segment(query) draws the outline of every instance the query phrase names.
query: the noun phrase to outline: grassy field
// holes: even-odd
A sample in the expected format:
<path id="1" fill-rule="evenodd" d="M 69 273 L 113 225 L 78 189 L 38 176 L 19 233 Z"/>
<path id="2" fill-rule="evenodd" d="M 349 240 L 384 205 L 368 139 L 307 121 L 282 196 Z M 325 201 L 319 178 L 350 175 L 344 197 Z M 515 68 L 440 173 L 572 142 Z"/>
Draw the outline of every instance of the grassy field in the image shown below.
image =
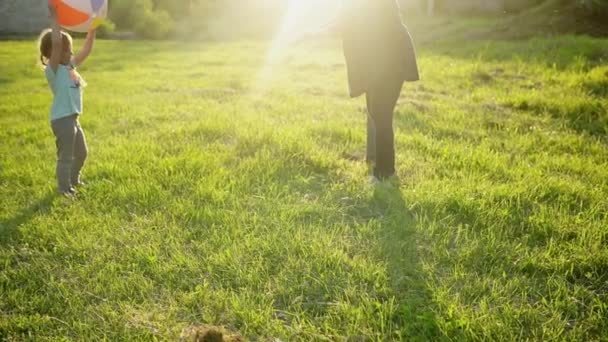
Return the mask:
<path id="1" fill-rule="evenodd" d="M 503 340 L 605 341 L 608 334 L 608 57 L 607 40 L 571 36 L 504 42 L 473 40 L 441 41 L 429 35 L 420 38 L 419 54 L 423 81 L 404 87 L 396 118 L 399 186 L 369 186 L 361 157 L 365 148 L 365 115 L 363 99 L 348 99 L 339 41 L 310 42 L 291 48 L 265 68 L 267 43 L 252 42 L 208 43 L 99 41 L 93 56 L 80 70 L 88 83 L 82 120 L 91 153 L 83 174 L 87 185 L 73 202 L 54 195 L 54 139 L 47 119 L 51 94 L 37 63 L 34 41 L 2 41 L 0 49 L 0 340 L 176 340 L 184 328 L 202 324 L 221 325 L 252 340 L 271 341 Z"/>

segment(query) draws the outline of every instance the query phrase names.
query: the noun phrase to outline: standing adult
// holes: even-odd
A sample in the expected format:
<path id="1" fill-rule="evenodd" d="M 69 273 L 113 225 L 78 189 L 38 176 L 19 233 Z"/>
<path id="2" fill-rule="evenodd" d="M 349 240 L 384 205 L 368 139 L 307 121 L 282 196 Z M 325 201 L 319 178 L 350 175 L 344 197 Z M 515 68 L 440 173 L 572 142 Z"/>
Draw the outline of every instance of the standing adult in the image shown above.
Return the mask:
<path id="1" fill-rule="evenodd" d="M 344 53 L 348 72 L 348 79 L 351 97 L 366 96 L 368 114 L 367 133 L 367 161 L 373 166 L 373 176 L 379 180 L 385 180 L 395 174 L 395 155 L 393 121 L 395 107 L 405 81 L 411 82 L 419 80 L 419 75 L 414 45 L 408 30 L 402 21 L 400 9 L 397 0 L 345 0 L 338 24 L 342 36 Z"/>

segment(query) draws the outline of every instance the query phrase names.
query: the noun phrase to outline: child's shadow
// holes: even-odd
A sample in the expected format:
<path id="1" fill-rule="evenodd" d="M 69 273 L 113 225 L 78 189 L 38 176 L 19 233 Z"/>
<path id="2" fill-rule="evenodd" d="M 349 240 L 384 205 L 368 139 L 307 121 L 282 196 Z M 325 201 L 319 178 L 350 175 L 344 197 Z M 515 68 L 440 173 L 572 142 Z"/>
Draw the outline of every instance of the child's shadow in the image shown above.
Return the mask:
<path id="1" fill-rule="evenodd" d="M 11 217 L 9 217 L 0 221 L 0 246 L 19 240 L 19 232 L 18 227 L 28 222 L 38 215 L 43 215 L 49 211 L 56 196 L 54 193 L 50 193 L 45 196 L 35 201 L 29 206 L 23 209 Z"/>
<path id="2" fill-rule="evenodd" d="M 378 241 L 382 251 L 382 257 L 386 262 L 391 289 L 395 296 L 397 309 L 392 321 L 399 325 L 406 335 L 400 337 L 409 340 L 439 340 L 447 338 L 441 332 L 436 323 L 434 305 L 430 292 L 426 285 L 418 248 L 420 242 L 416 229 L 417 224 L 406 203 L 399 188 L 393 185 L 379 184 L 374 190 L 370 205 L 372 209 L 379 217 L 380 226 L 378 233 Z"/>

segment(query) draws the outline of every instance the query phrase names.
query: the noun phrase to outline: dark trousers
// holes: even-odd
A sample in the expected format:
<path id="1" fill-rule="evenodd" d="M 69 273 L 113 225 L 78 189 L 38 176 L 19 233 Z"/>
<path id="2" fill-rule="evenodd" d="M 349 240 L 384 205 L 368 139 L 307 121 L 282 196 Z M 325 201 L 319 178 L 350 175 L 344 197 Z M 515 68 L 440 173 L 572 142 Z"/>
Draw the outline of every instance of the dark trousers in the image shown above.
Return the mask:
<path id="1" fill-rule="evenodd" d="M 56 174 L 58 187 L 58 192 L 68 192 L 72 187 L 77 185 L 80 181 L 80 172 L 87 157 L 88 151 L 85 136 L 78 119 L 78 114 L 51 121 L 51 124 L 53 132 L 56 138 L 57 156 Z"/>
<path id="2" fill-rule="evenodd" d="M 374 165 L 373 173 L 377 178 L 382 179 L 395 175 L 395 156 L 394 139 L 393 120 L 395 107 L 401 92 L 403 81 L 389 80 L 382 82 L 377 82 L 377 85 L 370 87 L 366 93 L 366 97 L 368 113 L 367 134 L 367 160 Z"/>

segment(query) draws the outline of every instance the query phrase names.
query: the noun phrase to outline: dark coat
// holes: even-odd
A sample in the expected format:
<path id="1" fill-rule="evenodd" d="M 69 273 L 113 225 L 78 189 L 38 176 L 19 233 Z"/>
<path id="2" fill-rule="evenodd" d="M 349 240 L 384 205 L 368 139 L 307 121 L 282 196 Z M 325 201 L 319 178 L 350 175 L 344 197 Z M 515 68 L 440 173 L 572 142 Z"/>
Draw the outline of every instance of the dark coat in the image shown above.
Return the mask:
<path id="1" fill-rule="evenodd" d="M 408 30 L 402 22 L 399 5 L 396 0 L 349 0 L 347 5 L 342 9 L 340 23 L 343 41 L 343 46 L 348 72 L 350 94 L 353 98 L 368 92 L 369 87 L 384 81 L 419 81 L 419 75 L 414 45 Z"/>

